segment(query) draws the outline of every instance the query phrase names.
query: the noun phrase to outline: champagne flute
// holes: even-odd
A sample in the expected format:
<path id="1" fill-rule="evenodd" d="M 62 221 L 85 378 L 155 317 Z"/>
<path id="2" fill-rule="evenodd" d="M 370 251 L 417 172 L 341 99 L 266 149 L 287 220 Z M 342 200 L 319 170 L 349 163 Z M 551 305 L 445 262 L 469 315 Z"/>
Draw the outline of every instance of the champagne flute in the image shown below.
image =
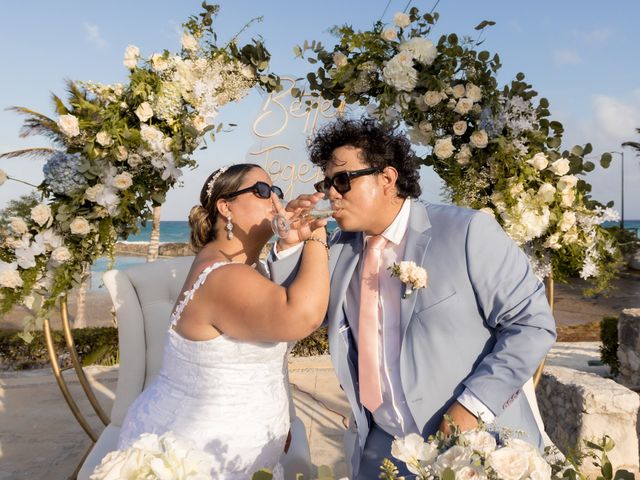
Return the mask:
<path id="1" fill-rule="evenodd" d="M 329 200 L 325 197 L 317 202 L 309 209 L 303 210 L 296 214 L 291 218 L 287 218 L 284 214 L 276 213 L 273 218 L 271 224 L 272 230 L 275 235 L 280 238 L 286 238 L 295 224 L 305 219 L 322 219 L 331 217 L 333 215 L 334 211 Z"/>

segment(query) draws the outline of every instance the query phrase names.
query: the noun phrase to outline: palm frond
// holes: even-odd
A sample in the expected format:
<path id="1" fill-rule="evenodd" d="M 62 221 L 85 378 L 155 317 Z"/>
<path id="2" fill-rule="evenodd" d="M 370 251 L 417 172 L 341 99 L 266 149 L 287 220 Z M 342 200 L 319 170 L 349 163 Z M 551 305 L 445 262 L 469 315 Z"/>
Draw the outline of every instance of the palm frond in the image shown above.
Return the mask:
<path id="1" fill-rule="evenodd" d="M 32 148 L 17 150 L 0 154 L 0 159 L 6 159 L 22 157 L 30 157 L 33 159 L 40 159 L 44 157 L 48 157 L 58 151 L 52 148 L 42 147 L 36 147 Z"/>
<path id="2" fill-rule="evenodd" d="M 59 116 L 60 115 L 64 115 L 69 113 L 69 111 L 62 100 L 56 95 L 52 93 L 52 97 L 54 104 L 55 109 Z"/>
<path id="3" fill-rule="evenodd" d="M 640 142 L 637 142 L 630 141 L 626 142 L 623 142 L 621 145 L 624 147 L 629 147 L 640 150 Z"/>
<path id="4" fill-rule="evenodd" d="M 37 135 L 42 135 L 47 137 L 58 143 L 63 143 L 63 135 L 57 123 L 52 119 L 40 113 L 24 107 L 13 106 L 15 107 L 9 107 L 8 110 L 27 116 L 27 118 L 24 122 L 20 132 L 19 136 L 23 138 L 28 136 Z"/>

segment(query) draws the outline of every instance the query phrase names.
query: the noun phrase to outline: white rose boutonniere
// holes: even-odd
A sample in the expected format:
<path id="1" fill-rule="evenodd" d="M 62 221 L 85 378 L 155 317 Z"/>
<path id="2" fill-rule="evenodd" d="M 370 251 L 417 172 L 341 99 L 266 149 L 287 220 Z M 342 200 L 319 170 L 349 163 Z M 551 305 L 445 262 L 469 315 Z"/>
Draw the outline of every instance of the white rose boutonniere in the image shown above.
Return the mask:
<path id="1" fill-rule="evenodd" d="M 403 261 L 398 264 L 394 263 L 392 266 L 388 267 L 392 277 L 398 277 L 401 282 L 405 284 L 405 290 L 402 298 L 408 298 L 413 292 L 415 290 L 427 287 L 428 279 L 427 271 L 423 268 L 418 266 L 415 262 L 409 261 Z"/>

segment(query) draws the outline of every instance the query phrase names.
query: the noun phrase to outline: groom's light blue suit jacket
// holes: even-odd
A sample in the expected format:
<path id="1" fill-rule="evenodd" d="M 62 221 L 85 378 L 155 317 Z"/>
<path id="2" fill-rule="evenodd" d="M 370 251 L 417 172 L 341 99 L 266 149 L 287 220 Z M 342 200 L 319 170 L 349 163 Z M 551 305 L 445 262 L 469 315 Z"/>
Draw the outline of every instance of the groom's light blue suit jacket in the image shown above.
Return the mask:
<path id="1" fill-rule="evenodd" d="M 424 204 L 412 200 L 404 261 L 412 261 L 428 270 L 428 286 L 401 300 L 401 322 L 402 334 L 400 370 L 403 391 L 413 418 L 425 437 L 436 432 L 445 412 L 466 387 L 496 415 L 496 426 L 525 431 L 527 441 L 542 447 L 542 437 L 525 396 L 520 394 L 521 387 L 533 374 L 556 338 L 554 321 L 542 285 L 535 276 L 524 253 L 503 231 L 493 218 L 482 212 L 450 206 Z M 337 231 L 331 239 L 331 290 L 327 318 L 330 351 L 335 371 L 353 411 L 358 433 L 354 438 L 352 466 L 356 474 L 369 430 L 371 417 L 359 400 L 357 353 L 350 326 L 352 319 L 346 318 L 343 306 L 348 285 L 354 274 L 363 249 L 363 233 Z M 276 281 L 287 285 L 293 278 L 300 256 L 292 256 L 270 261 L 271 276 Z"/>

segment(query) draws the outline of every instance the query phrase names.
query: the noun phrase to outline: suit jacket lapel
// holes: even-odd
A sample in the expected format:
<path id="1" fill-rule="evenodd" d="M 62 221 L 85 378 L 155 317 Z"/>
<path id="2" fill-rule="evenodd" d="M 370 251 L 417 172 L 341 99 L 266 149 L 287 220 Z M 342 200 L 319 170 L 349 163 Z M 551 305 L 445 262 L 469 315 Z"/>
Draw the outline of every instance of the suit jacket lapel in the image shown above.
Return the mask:
<path id="1" fill-rule="evenodd" d="M 407 228 L 405 254 L 402 261 L 413 261 L 419 266 L 424 266 L 424 257 L 431 239 L 430 222 L 425 205 L 418 201 L 414 200 L 411 205 L 409 221 Z M 401 318 L 402 338 L 403 338 L 412 316 L 418 294 L 414 291 L 411 295 L 406 298 L 401 299 Z"/>

